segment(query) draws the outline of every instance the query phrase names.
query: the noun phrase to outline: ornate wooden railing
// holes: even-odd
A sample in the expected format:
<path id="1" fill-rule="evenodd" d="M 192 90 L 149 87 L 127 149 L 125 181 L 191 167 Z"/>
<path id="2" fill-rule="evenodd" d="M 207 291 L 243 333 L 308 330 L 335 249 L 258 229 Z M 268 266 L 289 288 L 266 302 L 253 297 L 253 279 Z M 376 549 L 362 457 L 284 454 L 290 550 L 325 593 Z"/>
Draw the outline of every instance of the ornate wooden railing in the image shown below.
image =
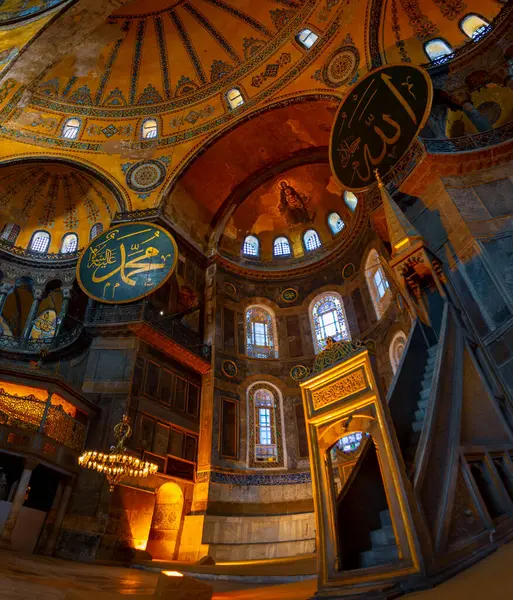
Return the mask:
<path id="1" fill-rule="evenodd" d="M 138 322 L 145 323 L 167 336 L 188 350 L 207 361 L 211 360 L 211 349 L 210 345 L 203 343 L 200 337 L 196 332 L 181 324 L 177 320 L 161 314 L 159 310 L 147 302 L 142 302 L 123 306 L 117 306 L 98 305 L 87 310 L 85 321 L 85 325 L 96 326 L 108 325 L 112 326 Z"/>
<path id="2" fill-rule="evenodd" d="M 23 396 L 13 395 L 0 387 L 0 425 L 6 425 L 41 433 L 63 445 L 77 452 L 82 452 L 87 430 L 87 426 L 67 414 L 62 407 L 53 405 L 50 400 L 46 401 L 40 400 L 33 395 Z"/>

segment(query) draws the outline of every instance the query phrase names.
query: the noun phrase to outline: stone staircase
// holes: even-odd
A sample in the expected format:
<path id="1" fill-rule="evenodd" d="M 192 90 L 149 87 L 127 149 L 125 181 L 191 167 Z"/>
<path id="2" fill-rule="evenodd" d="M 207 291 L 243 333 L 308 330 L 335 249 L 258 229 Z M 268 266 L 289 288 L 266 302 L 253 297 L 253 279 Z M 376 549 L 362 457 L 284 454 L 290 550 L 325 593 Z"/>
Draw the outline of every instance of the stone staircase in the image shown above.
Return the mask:
<path id="1" fill-rule="evenodd" d="M 414 413 L 414 419 L 412 422 L 412 430 L 410 434 L 409 443 L 404 457 L 407 473 L 411 476 L 417 446 L 423 426 L 425 418 L 431 390 L 435 363 L 438 345 L 433 345 L 428 350 L 428 357 L 422 379 L 421 384 L 421 389 L 417 403 L 417 407 Z"/>
<path id="2" fill-rule="evenodd" d="M 372 530 L 370 533 L 372 549 L 360 553 L 359 564 L 359 568 L 367 568 L 392 563 L 398 560 L 398 551 L 389 511 L 385 510 L 380 512 L 380 520 L 382 527 L 376 530 Z"/>

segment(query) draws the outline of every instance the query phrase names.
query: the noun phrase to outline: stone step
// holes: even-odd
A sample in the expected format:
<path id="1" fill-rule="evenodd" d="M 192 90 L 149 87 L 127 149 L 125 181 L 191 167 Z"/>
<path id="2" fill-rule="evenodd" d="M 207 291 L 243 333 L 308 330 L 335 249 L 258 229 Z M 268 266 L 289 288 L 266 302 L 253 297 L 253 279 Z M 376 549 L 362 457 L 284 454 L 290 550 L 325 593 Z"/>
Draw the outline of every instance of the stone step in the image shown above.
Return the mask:
<path id="1" fill-rule="evenodd" d="M 372 530 L 370 533 L 372 545 L 372 549 L 394 545 L 396 544 L 395 536 L 394 534 L 393 527 L 390 525 L 377 530 Z"/>
<path id="2" fill-rule="evenodd" d="M 412 423 L 412 427 L 413 431 L 417 432 L 421 432 L 423 425 L 423 421 L 415 421 Z"/>
<path id="3" fill-rule="evenodd" d="M 419 400 L 417 403 L 417 407 L 420 409 L 427 409 L 428 404 L 429 402 L 429 398 L 425 398 L 427 399 Z"/>
<path id="4" fill-rule="evenodd" d="M 426 412 L 425 409 L 421 408 L 420 409 L 415 411 L 415 420 L 418 421 L 422 421 L 423 423 L 425 416 Z"/>
<path id="5" fill-rule="evenodd" d="M 377 548 L 360 553 L 360 567 L 365 568 L 392 563 L 398 560 L 398 547 L 394 545 L 380 548 Z"/>
<path id="6" fill-rule="evenodd" d="M 425 400 L 429 399 L 429 396 L 431 391 L 431 387 L 424 389 L 422 389 L 419 395 L 421 399 L 421 400 Z"/>
<path id="7" fill-rule="evenodd" d="M 434 364 L 430 364 L 432 365 L 426 365 L 423 375 L 423 379 L 427 379 L 427 378 L 431 379 L 433 375 L 434 369 Z"/>
<path id="8" fill-rule="evenodd" d="M 437 344 L 428 348 L 428 354 L 429 356 L 433 356 L 436 355 L 438 348 L 438 344 Z"/>
<path id="9" fill-rule="evenodd" d="M 385 511 L 380 511 L 379 515 L 382 528 L 392 526 L 392 523 L 390 513 L 388 510 L 383 510 Z"/>

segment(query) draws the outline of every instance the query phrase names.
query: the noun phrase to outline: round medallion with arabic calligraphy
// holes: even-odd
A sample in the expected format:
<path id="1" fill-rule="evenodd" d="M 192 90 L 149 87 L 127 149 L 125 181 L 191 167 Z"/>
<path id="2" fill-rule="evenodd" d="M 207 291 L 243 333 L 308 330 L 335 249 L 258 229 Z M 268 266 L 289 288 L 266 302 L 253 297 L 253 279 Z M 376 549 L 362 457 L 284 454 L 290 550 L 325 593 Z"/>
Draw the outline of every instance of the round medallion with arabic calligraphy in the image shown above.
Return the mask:
<path id="1" fill-rule="evenodd" d="M 118 225 L 104 232 L 92 240 L 83 251 L 77 264 L 76 271 L 77 281 L 84 292 L 90 297 L 100 302 L 110 304 L 122 304 L 132 302 L 147 296 L 163 285 L 175 270 L 178 254 L 176 243 L 171 234 L 162 227 L 149 222 L 132 222 Z"/>
<path id="2" fill-rule="evenodd" d="M 326 84 L 331 87 L 336 88 L 348 83 L 354 78 L 358 70 L 360 58 L 359 53 L 356 47 L 350 45 L 346 45 L 340 47 L 330 56 L 323 69 L 322 74 L 323 79 Z"/>
<path id="3" fill-rule="evenodd" d="M 376 170 L 386 184 L 386 177 L 407 153 L 419 132 L 424 126 L 430 113 L 432 97 L 432 85 L 431 78 L 424 69 L 407 64 L 384 65 L 370 72 L 347 91 L 346 95 L 337 112 L 331 132 L 329 154 L 332 172 L 345 190 L 356 192 L 365 191 L 376 182 Z"/>

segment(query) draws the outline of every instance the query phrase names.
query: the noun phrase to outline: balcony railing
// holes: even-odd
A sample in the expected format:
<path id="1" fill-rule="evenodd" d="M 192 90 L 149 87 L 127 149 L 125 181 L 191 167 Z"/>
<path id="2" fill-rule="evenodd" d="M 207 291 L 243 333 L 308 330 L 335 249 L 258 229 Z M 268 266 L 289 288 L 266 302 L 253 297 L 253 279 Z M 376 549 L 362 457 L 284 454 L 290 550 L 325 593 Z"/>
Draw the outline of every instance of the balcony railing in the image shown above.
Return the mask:
<path id="1" fill-rule="evenodd" d="M 52 405 L 50 401 L 42 401 L 32 395 L 22 396 L 11 394 L 0 387 L 0 425 L 6 425 L 41 433 L 63 445 L 77 452 L 82 451 L 88 427 L 67 414 L 61 406 Z"/>
<path id="2" fill-rule="evenodd" d="M 83 330 L 82 325 L 78 325 L 73 329 L 56 337 L 44 338 L 23 338 L 6 335 L 0 335 L 0 351 L 3 350 L 28 354 L 38 354 L 55 351 L 70 345 L 77 340 Z"/>
<path id="3" fill-rule="evenodd" d="M 471 151 L 503 143 L 512 139 L 513 135 L 513 120 L 500 127 L 483 132 L 452 138 L 423 138 L 422 140 L 428 153 L 437 154 Z"/>
<path id="4" fill-rule="evenodd" d="M 147 302 L 140 303 L 123 306 L 114 306 L 100 305 L 88 308 L 85 321 L 86 325 L 109 325 L 113 326 L 139 322 L 147 324 L 198 356 L 209 362 L 211 358 L 211 346 L 202 342 L 198 334 L 180 323 L 176 320 L 160 314 L 159 310 Z"/>

